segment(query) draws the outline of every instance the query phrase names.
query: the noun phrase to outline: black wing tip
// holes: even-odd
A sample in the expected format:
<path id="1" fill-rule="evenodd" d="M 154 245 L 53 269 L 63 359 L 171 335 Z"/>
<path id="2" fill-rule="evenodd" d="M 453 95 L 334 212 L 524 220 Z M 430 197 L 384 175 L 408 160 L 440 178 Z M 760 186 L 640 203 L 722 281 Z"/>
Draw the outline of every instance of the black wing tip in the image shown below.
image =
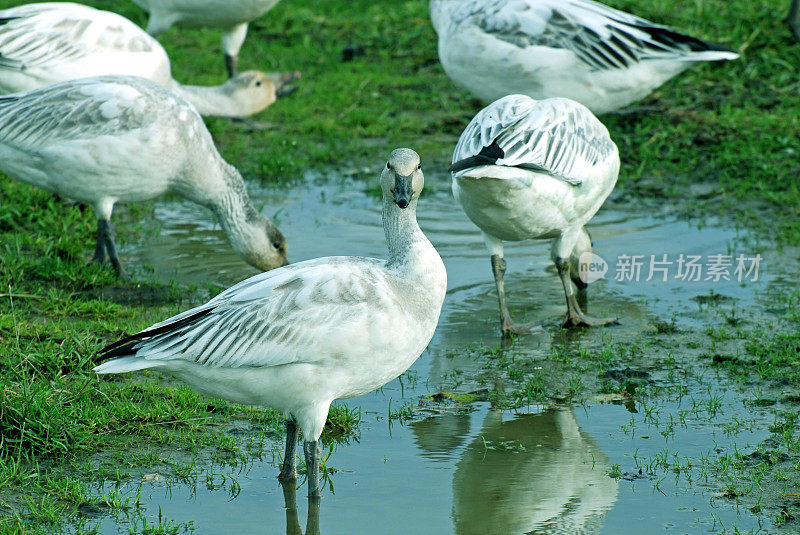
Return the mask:
<path id="1" fill-rule="evenodd" d="M 484 146 L 478 154 L 455 162 L 448 168 L 449 172 L 453 173 L 467 169 L 487 165 L 495 165 L 497 161 L 505 156 L 503 149 L 498 145 L 495 140 L 488 146 Z"/>
<path id="2" fill-rule="evenodd" d="M 632 25 L 636 28 L 646 32 L 655 40 L 661 44 L 668 46 L 672 46 L 681 45 L 688 46 L 690 51 L 695 52 L 713 51 L 726 52 L 736 52 L 728 46 L 702 40 L 698 38 L 676 31 L 668 27 L 656 25 Z"/>
<path id="3" fill-rule="evenodd" d="M 100 363 L 116 357 L 128 356 L 135 354 L 134 346 L 140 341 L 138 339 L 134 340 L 129 339 L 133 337 L 127 337 L 100 350 L 95 357 L 94 361 Z"/>
<path id="4" fill-rule="evenodd" d="M 479 155 L 477 156 L 472 156 L 453 163 L 448 169 L 449 172 L 454 173 L 471 168 L 487 165 L 493 165 L 496 161 Z"/>
<path id="5" fill-rule="evenodd" d="M 217 307 L 213 306 L 197 311 L 197 312 L 179 320 L 156 328 L 147 329 L 125 337 L 105 347 L 98 352 L 95 359 L 98 363 L 112 358 L 132 355 L 136 353 L 135 347 L 141 341 L 176 331 L 211 313 Z"/>

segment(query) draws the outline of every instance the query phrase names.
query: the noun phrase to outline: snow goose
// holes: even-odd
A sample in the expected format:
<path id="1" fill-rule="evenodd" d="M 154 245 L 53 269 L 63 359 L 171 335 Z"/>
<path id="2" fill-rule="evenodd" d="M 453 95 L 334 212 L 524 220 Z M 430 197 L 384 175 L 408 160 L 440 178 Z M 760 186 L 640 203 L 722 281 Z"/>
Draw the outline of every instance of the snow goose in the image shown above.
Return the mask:
<path id="1" fill-rule="evenodd" d="M 280 0 L 132 0 L 149 13 L 147 32 L 155 36 L 164 32 L 174 25 L 185 27 L 210 27 L 223 29 L 222 45 L 226 66 L 229 76 L 234 77 L 238 67 L 238 55 L 246 36 L 249 22 L 259 17 L 271 9 Z"/>
<path id="2" fill-rule="evenodd" d="M 486 102 L 514 93 L 525 94 L 536 99 L 563 97 L 577 100 L 598 114 L 615 110 L 643 98 L 653 90 L 690 66 L 693 62 L 735 59 L 739 56 L 723 46 L 705 42 L 590 0 L 430 0 L 430 14 L 438 37 L 439 57 L 444 70 L 452 80 Z"/>
<path id="3" fill-rule="evenodd" d="M 247 71 L 218 86 L 209 87 L 182 85 L 172 78 L 169 58 L 163 47 L 153 38 L 132 22 L 117 14 L 73 3 L 44 3 L 24 5 L 0 11 L 0 93 L 11 93 L 31 90 L 58 82 L 86 77 L 114 74 L 138 76 L 150 79 L 179 93 L 196 107 L 202 116 L 244 117 L 260 112 L 274 102 L 287 81 L 295 79 L 299 74 L 268 74 L 257 71 Z"/>
<path id="4" fill-rule="evenodd" d="M 620 167 L 618 151 L 607 130 L 587 108 L 575 101 L 559 98 L 536 101 L 524 95 L 510 95 L 492 103 L 477 114 L 462 133 L 455 149 L 451 166 L 453 194 L 470 220 L 482 230 L 485 243 L 491 254 L 491 264 L 497 289 L 503 334 L 523 334 L 530 331 L 530 326 L 514 325 L 508 310 L 503 281 L 506 263 L 503 257 L 503 241 L 519 241 L 527 239 L 553 239 L 551 254 L 564 287 L 568 310 L 564 326 L 593 326 L 614 322 L 615 318 L 592 318 L 583 312 L 577 301 L 571 280 L 572 256 L 591 250 L 591 241 L 584 228 L 614 187 Z"/>
<path id="5" fill-rule="evenodd" d="M 106 253 L 119 274 L 125 276 L 116 251 L 110 219 L 114 204 L 148 200 L 167 192 L 176 193 L 211 209 L 219 221 L 233 248 L 245 261 L 262 270 L 272 269 L 286 263 L 286 244 L 283 236 L 274 224 L 255 209 L 248 196 L 241 175 L 220 156 L 201 118 L 190 104 L 176 94 L 149 80 L 126 76 L 105 76 L 63 82 L 25 93 L 0 96 L 0 170 L 13 178 L 92 206 L 98 218 L 98 232 L 95 259 L 103 263 Z"/>
<path id="6" fill-rule="evenodd" d="M 176 376 L 200 393 L 241 403 L 271 407 L 286 414 L 286 452 L 279 478 L 284 481 L 296 478 L 295 458 L 298 427 L 303 433 L 310 497 L 320 496 L 318 477 L 320 450 L 317 444 L 332 400 L 357 396 L 372 391 L 403 373 L 425 349 L 437 324 L 446 289 L 446 272 L 443 262 L 416 222 L 416 206 L 424 181 L 418 154 L 409 149 L 392 151 L 379 179 L 383 194 L 383 224 L 389 252 L 388 261 L 359 257 L 326 257 L 301 262 L 254 276 L 232 287 L 205 304 L 184 312 L 102 349 L 100 357 L 112 359 L 94 368 L 97 373 L 118 373 L 151 368 Z"/>

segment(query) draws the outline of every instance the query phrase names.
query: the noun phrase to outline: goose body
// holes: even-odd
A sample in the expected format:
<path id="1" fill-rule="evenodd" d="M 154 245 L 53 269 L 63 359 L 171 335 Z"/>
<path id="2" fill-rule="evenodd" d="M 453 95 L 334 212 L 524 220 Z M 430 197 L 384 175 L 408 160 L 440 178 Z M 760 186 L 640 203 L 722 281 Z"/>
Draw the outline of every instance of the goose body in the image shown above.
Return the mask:
<path id="1" fill-rule="evenodd" d="M 94 368 L 97 373 L 117 373 L 152 368 L 172 375 L 204 394 L 241 403 L 273 407 L 287 415 L 287 450 L 281 477 L 296 478 L 294 445 L 298 426 L 304 434 L 307 463 L 310 467 L 319 462 L 318 441 L 332 400 L 361 395 L 377 388 L 403 373 L 421 354 L 433 335 L 446 291 L 446 272 L 440 257 L 416 223 L 416 204 L 423 182 L 418 155 L 409 149 L 398 149 L 392 153 L 380 179 L 383 192 L 383 221 L 389 253 L 388 261 L 359 257 L 329 257 L 305 261 L 255 276 L 232 287 L 205 304 L 178 315 L 112 345 L 101 352 L 103 358 L 116 357 Z M 309 496 L 318 496 L 317 475 L 310 477 Z"/>
<path id="2" fill-rule="evenodd" d="M 223 29 L 222 46 L 229 75 L 234 76 L 238 66 L 238 54 L 245 39 L 249 22 L 259 17 L 271 9 L 280 0 L 134 0 L 134 2 L 149 13 L 147 32 L 155 36 L 164 32 L 174 25 L 191 28 L 198 27 L 207 27 Z"/>
<path id="3" fill-rule="evenodd" d="M 513 325 L 506 305 L 503 278 L 505 263 L 503 256 L 503 241 L 519 241 L 527 239 L 553 239 L 552 256 L 565 286 L 569 310 L 566 324 L 595 324 L 595 320 L 583 314 L 575 301 L 570 280 L 572 257 L 591 250 L 591 241 L 584 228 L 614 187 L 620 167 L 618 151 L 607 130 L 585 106 L 571 100 L 559 98 L 536 101 L 524 95 L 510 95 L 492 103 L 477 114 L 462 133 L 453 155 L 453 194 L 467 215 L 483 232 L 484 240 L 492 256 L 492 266 L 499 296 L 503 331 L 507 333 L 527 330 Z"/>
<path id="4" fill-rule="evenodd" d="M 170 60 L 164 48 L 152 37 L 132 22 L 117 14 L 78 4 L 65 2 L 55 3 L 28 4 L 0 11 L 0 92 L 5 94 L 32 90 L 58 82 L 101 75 L 130 75 L 149 79 L 180 94 L 195 106 L 202 115 L 234 117 L 248 116 L 259 112 L 275 101 L 283 83 L 296 75 L 268 74 L 257 71 L 248 71 L 237 76 L 222 85 L 209 87 L 182 85 L 172 78 Z"/>
<path id="5" fill-rule="evenodd" d="M 239 173 L 220 156 L 207 129 L 194 107 L 176 94 L 149 80 L 125 76 L 104 76 L 63 82 L 32 91 L 0 97 L 0 170 L 16 179 L 92 206 L 98 218 L 98 242 L 95 257 L 102 262 L 107 252 L 118 271 L 122 274 L 110 227 L 110 218 L 114 204 L 148 200 L 168 192 L 176 193 L 210 208 L 217 217 L 235 251 L 250 264 L 264 271 L 285 264 L 285 240 L 273 223 L 254 209 Z"/>
<path id="6" fill-rule="evenodd" d="M 444 70 L 452 80 L 487 103 L 510 94 L 524 94 L 538 100 L 554 97 L 570 98 L 584 104 L 597 114 L 613 111 L 643 98 L 656 88 L 696 62 L 734 59 L 739 56 L 726 48 L 685 35 L 668 28 L 590 0 L 430 0 L 430 13 L 438 37 L 439 57 Z"/>

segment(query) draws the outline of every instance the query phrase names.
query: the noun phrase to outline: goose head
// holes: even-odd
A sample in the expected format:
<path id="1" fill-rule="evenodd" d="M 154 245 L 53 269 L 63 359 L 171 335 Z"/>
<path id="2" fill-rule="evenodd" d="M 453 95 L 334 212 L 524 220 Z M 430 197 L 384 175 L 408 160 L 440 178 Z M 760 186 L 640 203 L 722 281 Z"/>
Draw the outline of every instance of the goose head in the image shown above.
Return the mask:
<path id="1" fill-rule="evenodd" d="M 421 168 L 420 156 L 414 151 L 407 148 L 398 148 L 391 153 L 381 175 L 381 185 L 384 199 L 392 202 L 400 208 L 405 209 L 415 203 L 424 187 L 424 178 Z"/>
<path id="2" fill-rule="evenodd" d="M 248 116 L 258 113 L 275 102 L 278 97 L 286 94 L 285 87 L 287 83 L 300 77 L 299 72 L 287 73 L 267 73 L 252 70 L 240 73 L 227 81 L 221 86 L 223 91 L 234 104 L 240 116 Z"/>
<path id="3" fill-rule="evenodd" d="M 231 238 L 231 244 L 235 252 L 249 264 L 263 271 L 268 271 L 288 264 L 287 253 L 287 245 L 285 237 L 273 222 L 262 214 L 256 212 L 247 215 L 247 220 L 237 233 L 240 239 Z"/>

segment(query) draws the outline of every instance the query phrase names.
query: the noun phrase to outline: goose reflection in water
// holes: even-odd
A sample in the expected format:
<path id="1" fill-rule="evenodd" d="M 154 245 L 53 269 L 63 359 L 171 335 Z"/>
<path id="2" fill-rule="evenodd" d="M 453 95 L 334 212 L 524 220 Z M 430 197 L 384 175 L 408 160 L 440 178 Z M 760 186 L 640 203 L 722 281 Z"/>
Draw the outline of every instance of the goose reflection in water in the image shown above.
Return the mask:
<path id="1" fill-rule="evenodd" d="M 319 515 L 320 509 L 320 498 L 308 498 L 308 508 L 305 534 L 299 522 L 296 494 L 296 481 L 282 481 L 280 484 L 283 490 L 285 503 L 286 523 L 286 535 L 320 535 Z"/>
<path id="2" fill-rule="evenodd" d="M 607 475 L 610 470 L 608 460 L 593 440 L 581 432 L 573 411 L 568 409 L 548 409 L 538 414 L 509 415 L 492 409 L 487 413 L 481 429 L 463 451 L 453 477 L 453 515 L 456 534 L 463 535 L 495 533 L 551 535 L 560 534 L 589 534 L 599 532 L 606 514 L 617 500 L 618 482 Z M 467 440 L 471 415 L 445 415 L 413 424 L 417 444 L 432 458 L 447 454 Z"/>

